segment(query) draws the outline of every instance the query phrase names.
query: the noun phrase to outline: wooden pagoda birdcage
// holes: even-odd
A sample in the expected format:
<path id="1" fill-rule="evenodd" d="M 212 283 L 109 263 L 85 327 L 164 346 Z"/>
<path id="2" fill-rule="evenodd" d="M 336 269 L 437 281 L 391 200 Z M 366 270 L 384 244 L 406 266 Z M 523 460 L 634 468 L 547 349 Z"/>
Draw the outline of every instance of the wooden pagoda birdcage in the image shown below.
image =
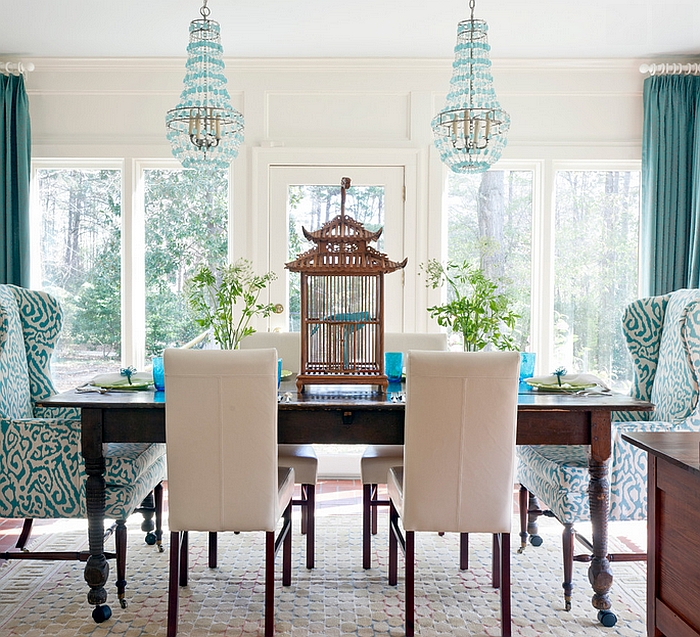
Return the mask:
<path id="1" fill-rule="evenodd" d="M 350 178 L 342 178 L 341 183 L 341 213 L 313 233 L 302 228 L 305 237 L 316 245 L 285 266 L 288 270 L 300 273 L 301 301 L 301 360 L 297 383 L 298 391 L 303 392 L 305 384 L 369 384 L 379 386 L 383 392 L 388 384 L 384 369 L 384 275 L 404 267 L 408 261 L 394 262 L 368 244 L 379 239 L 383 229 L 373 232 L 366 230 L 362 224 L 345 214 L 346 191 L 350 186 Z"/>

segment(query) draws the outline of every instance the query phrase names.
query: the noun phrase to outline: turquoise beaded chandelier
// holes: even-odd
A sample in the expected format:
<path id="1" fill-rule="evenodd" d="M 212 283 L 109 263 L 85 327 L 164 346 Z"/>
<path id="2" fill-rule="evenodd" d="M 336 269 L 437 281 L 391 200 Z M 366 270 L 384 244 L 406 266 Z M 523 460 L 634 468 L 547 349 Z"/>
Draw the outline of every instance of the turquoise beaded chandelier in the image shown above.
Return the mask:
<path id="1" fill-rule="evenodd" d="M 223 49 L 220 40 L 220 26 L 218 22 L 209 19 L 210 10 L 207 6 L 207 0 L 203 0 L 203 5 L 200 11 L 202 18 L 193 20 L 189 28 L 190 39 L 187 49 L 188 56 L 183 89 L 180 96 L 180 103 L 166 114 L 167 139 L 171 142 L 173 155 L 179 160 L 184 168 L 206 168 L 215 169 L 226 168 L 238 154 L 238 150 L 243 140 L 244 126 L 243 116 L 232 106 L 226 86 L 227 82 L 224 72 Z"/>
<path id="2" fill-rule="evenodd" d="M 459 23 L 452 77 L 445 107 L 433 118 L 431 125 L 434 135 L 434 142 L 442 161 L 457 173 L 473 173 L 484 172 L 499 159 L 507 141 L 506 135 L 510 125 L 510 116 L 501 108 L 495 93 L 489 55 L 490 48 L 487 38 L 488 25 L 485 21 L 474 19 L 475 0 L 470 0 L 471 18 Z"/>

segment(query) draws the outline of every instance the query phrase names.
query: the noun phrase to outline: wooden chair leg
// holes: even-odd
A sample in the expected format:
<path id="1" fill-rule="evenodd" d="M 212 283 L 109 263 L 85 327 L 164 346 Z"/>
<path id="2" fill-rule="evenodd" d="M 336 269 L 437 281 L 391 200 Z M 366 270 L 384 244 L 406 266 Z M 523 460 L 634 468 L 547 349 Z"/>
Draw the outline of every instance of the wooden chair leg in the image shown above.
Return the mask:
<path id="1" fill-rule="evenodd" d="M 170 534 L 169 584 L 168 595 L 167 630 L 167 637 L 176 637 L 178 627 L 179 578 L 180 538 L 180 533 L 173 530 Z"/>
<path id="2" fill-rule="evenodd" d="M 562 534 L 563 564 L 563 568 L 564 580 L 562 585 L 564 590 L 565 611 L 571 611 L 571 605 L 573 586 L 572 582 L 573 572 L 574 544 L 575 534 L 572 524 L 565 524 Z"/>
<path id="3" fill-rule="evenodd" d="M 127 608 L 127 603 L 125 598 L 126 578 L 126 564 L 127 542 L 127 528 L 124 520 L 119 520 L 116 522 L 115 537 L 116 567 L 117 573 L 116 585 L 118 598 L 121 608 Z"/>
<path id="4" fill-rule="evenodd" d="M 501 628 L 503 637 L 511 637 L 512 633 L 511 591 L 510 554 L 510 533 L 499 533 L 500 555 L 500 577 L 501 609 Z"/>
<path id="5" fill-rule="evenodd" d="M 283 530 L 286 526 L 287 530 L 283 539 L 282 548 L 283 553 L 282 560 L 282 582 L 283 586 L 291 586 L 292 560 L 292 530 L 291 526 L 292 506 L 291 501 L 286 508 L 283 517 Z"/>
<path id="6" fill-rule="evenodd" d="M 469 533 L 460 533 L 460 564 L 459 566 L 460 570 L 468 570 L 469 566 Z"/>
<path id="7" fill-rule="evenodd" d="M 218 537 L 216 532 L 208 532 L 208 564 L 209 568 L 217 568 L 218 562 Z"/>
<path id="8" fill-rule="evenodd" d="M 363 484 L 363 527 L 362 534 L 363 556 L 363 568 L 367 569 L 371 568 L 371 535 L 370 535 L 372 511 L 371 503 L 372 485 L 370 484 Z"/>
<path id="9" fill-rule="evenodd" d="M 398 540 L 392 527 L 397 524 L 399 517 L 393 502 L 390 506 L 390 517 L 389 540 L 388 573 L 388 577 L 389 585 L 397 585 L 398 581 Z"/>
<path id="10" fill-rule="evenodd" d="M 518 549 L 518 553 L 522 553 L 527 545 L 528 534 L 527 530 L 528 520 L 528 490 L 522 485 L 520 485 L 518 502 L 520 526 L 520 548 Z"/>
<path id="11" fill-rule="evenodd" d="M 265 637 L 272 637 L 274 634 L 274 581 L 275 539 L 275 534 L 273 530 L 266 532 L 265 561 L 265 592 L 264 615 L 264 633 Z"/>
<path id="12" fill-rule="evenodd" d="M 188 582 L 188 565 L 189 561 L 188 557 L 188 531 L 183 531 L 178 543 L 179 549 L 179 566 L 178 570 L 179 574 L 179 586 L 186 586 Z"/>
<path id="13" fill-rule="evenodd" d="M 405 625 L 406 637 L 413 637 L 415 633 L 415 536 L 415 532 L 411 531 L 406 531 L 405 536 L 406 547 L 405 556 L 405 566 L 406 570 L 405 583 L 406 614 Z"/>
<path id="14" fill-rule="evenodd" d="M 20 550 L 24 548 L 30 536 L 32 530 L 33 524 L 33 519 L 29 518 L 24 519 L 22 530 L 14 547 Z"/>
<path id="15" fill-rule="evenodd" d="M 371 531 L 371 535 L 377 535 L 378 531 L 378 509 L 376 504 L 372 504 L 370 507 Z M 370 502 L 375 502 L 378 498 L 378 484 L 372 484 Z"/>
<path id="16" fill-rule="evenodd" d="M 165 551 L 162 545 L 162 538 L 163 534 L 162 523 L 163 499 L 163 487 L 161 482 L 154 489 L 155 510 L 156 528 L 155 532 L 156 538 L 156 545 L 160 553 Z"/>
<path id="17" fill-rule="evenodd" d="M 492 586 L 495 588 L 500 588 L 501 584 L 501 572 L 502 568 L 501 559 L 501 539 L 498 534 L 494 533 L 492 539 Z"/>
<path id="18" fill-rule="evenodd" d="M 306 528 L 306 569 L 313 569 L 315 565 L 315 485 L 304 485 L 306 488 L 306 496 L 305 515 L 301 516 L 307 520 Z"/>
<path id="19" fill-rule="evenodd" d="M 308 495 L 307 488 L 308 485 L 304 484 L 300 484 L 300 506 L 301 504 L 300 532 L 303 536 L 307 533 L 308 521 L 307 511 L 308 511 L 306 504 Z"/>

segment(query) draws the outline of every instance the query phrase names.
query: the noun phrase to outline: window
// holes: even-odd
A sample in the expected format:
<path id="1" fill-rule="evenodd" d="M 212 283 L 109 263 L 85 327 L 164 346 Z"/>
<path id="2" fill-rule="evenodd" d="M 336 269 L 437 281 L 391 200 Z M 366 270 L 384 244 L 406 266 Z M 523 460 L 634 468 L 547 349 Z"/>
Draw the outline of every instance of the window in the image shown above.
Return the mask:
<path id="1" fill-rule="evenodd" d="M 548 373 L 561 366 L 571 373 L 586 371 L 595 374 L 623 393 L 629 390 L 633 371 L 620 328 L 623 309 L 638 295 L 638 247 L 640 200 L 640 170 L 620 165 L 610 168 L 604 161 L 584 167 L 559 165 L 553 172 L 552 193 L 544 193 L 546 200 L 554 200 L 554 207 L 533 205 L 538 181 L 536 170 L 495 170 L 473 175 L 449 174 L 446 203 L 448 231 L 448 258 L 454 261 L 468 260 L 479 265 L 514 298 L 517 311 L 522 317 L 518 323 L 518 338 L 521 348 L 537 352 L 538 373 Z M 532 279 L 530 272 L 539 273 Z"/>
<path id="2" fill-rule="evenodd" d="M 621 318 L 625 307 L 638 296 L 638 245 L 640 198 L 640 171 L 592 170 L 558 170 L 555 179 L 555 238 L 554 351 L 556 363 L 571 372 L 590 372 L 605 380 L 617 391 L 628 392 L 633 373 L 632 366 L 621 330 Z"/>
<path id="3" fill-rule="evenodd" d="M 90 162 L 35 160 L 32 198 L 32 286 L 52 292 L 60 300 L 65 316 L 61 337 L 52 362 L 52 372 L 57 389 L 64 390 L 88 381 L 100 372 L 112 372 L 127 364 L 143 370 L 148 367 L 147 358 L 170 346 L 184 345 L 201 332 L 189 313 L 184 292 L 185 281 L 202 261 L 214 267 L 226 263 L 228 247 L 228 170 L 206 175 L 174 168 L 177 164 L 169 160 L 142 167 L 134 192 L 123 191 L 122 162 L 94 160 Z"/>
<path id="4" fill-rule="evenodd" d="M 41 169 L 36 172 L 34 198 L 39 215 L 35 209 L 33 240 L 37 243 L 41 259 L 32 259 L 34 284 L 59 298 L 64 314 L 64 324 L 52 364 L 54 382 L 59 390 L 71 388 L 104 371 L 113 371 L 119 364 L 121 353 L 121 318 L 120 307 L 121 285 L 121 171 L 114 169 L 94 169 L 69 168 L 65 169 Z"/>
<path id="5" fill-rule="evenodd" d="M 193 339 L 202 331 L 193 320 L 188 308 L 184 286 L 186 281 L 201 264 L 205 263 L 213 268 L 226 264 L 228 237 L 228 181 L 226 172 L 204 173 L 181 170 L 148 169 L 144 171 L 146 311 L 146 352 L 148 356 L 161 354 L 164 348 L 183 345 Z"/>
<path id="6" fill-rule="evenodd" d="M 530 339 L 533 190 L 533 170 L 492 170 L 484 173 L 474 174 L 462 174 L 450 173 L 447 182 L 447 221 L 448 227 L 447 252 L 449 260 L 456 263 L 467 261 L 483 269 L 488 277 L 499 284 L 500 289 L 514 300 L 514 309 L 520 316 L 517 327 L 517 344 L 522 351 L 528 349 Z M 451 340 L 451 347 L 462 347 L 455 335 Z"/>

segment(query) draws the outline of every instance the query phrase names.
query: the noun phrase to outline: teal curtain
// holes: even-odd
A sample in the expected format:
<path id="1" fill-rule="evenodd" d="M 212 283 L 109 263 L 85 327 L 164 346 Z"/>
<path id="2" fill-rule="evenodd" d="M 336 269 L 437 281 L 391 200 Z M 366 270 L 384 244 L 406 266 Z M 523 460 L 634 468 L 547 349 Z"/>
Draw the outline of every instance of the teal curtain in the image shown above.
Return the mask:
<path id="1" fill-rule="evenodd" d="M 642 149 L 642 189 L 641 246 L 642 289 L 643 295 L 659 295 L 684 287 L 698 288 L 700 281 L 700 76 L 662 75 L 645 79 L 643 96 L 644 114 Z"/>
<path id="2" fill-rule="evenodd" d="M 30 274 L 29 263 L 29 196 L 31 149 L 31 139 L 29 107 L 23 76 L 5 75 L 0 74 L 0 249 L 0 283 L 8 283 L 28 287 Z"/>

